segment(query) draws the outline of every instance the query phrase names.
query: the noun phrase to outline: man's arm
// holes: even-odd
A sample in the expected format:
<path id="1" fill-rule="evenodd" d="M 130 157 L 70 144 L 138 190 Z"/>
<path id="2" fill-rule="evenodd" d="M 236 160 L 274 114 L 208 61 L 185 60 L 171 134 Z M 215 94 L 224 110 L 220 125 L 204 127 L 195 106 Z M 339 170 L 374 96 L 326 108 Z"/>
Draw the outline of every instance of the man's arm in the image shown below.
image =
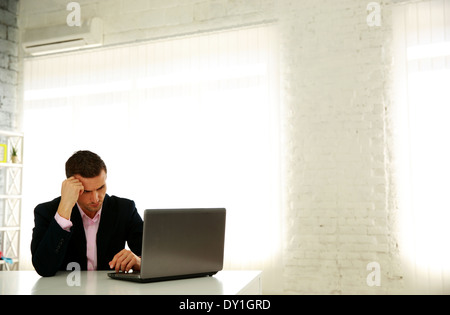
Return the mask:
<path id="1" fill-rule="evenodd" d="M 131 268 L 134 271 L 139 271 L 141 267 L 141 258 L 140 258 L 142 247 L 143 221 L 136 209 L 134 201 L 130 203 L 129 209 L 130 213 L 127 222 L 126 231 L 126 240 L 130 250 L 124 249 L 118 252 L 112 259 L 108 264 L 111 269 L 115 269 L 117 273 L 119 270 L 128 272 Z"/>
<path id="2" fill-rule="evenodd" d="M 57 207 L 56 211 L 60 217 L 69 220 L 74 206 L 77 201 L 80 194 L 83 193 L 84 189 L 80 181 L 72 177 L 62 182 L 61 197 L 58 204 L 58 199 L 50 203 L 43 204 L 36 207 L 34 214 L 35 218 L 35 226 L 33 230 L 32 240 L 31 244 L 32 260 L 33 265 L 38 273 L 42 276 L 53 276 L 60 268 L 65 256 L 71 235 L 70 230 L 66 227 L 61 226 L 55 218 L 55 208 Z"/>
<path id="3" fill-rule="evenodd" d="M 49 203 L 38 205 L 35 209 L 34 213 L 35 221 L 35 226 L 33 230 L 31 246 L 32 258 L 32 262 L 37 273 L 44 277 L 53 276 L 60 268 L 63 262 L 72 233 L 61 228 L 54 217 L 58 199 Z"/>

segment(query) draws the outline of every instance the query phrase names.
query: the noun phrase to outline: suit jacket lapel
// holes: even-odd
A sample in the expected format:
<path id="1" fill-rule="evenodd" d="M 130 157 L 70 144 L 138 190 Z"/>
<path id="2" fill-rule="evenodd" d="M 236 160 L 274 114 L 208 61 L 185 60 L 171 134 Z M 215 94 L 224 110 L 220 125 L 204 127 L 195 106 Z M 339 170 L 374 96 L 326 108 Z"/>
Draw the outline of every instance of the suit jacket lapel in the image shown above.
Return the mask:
<path id="1" fill-rule="evenodd" d="M 72 210 L 71 219 L 73 226 L 73 231 L 72 238 L 74 246 L 76 252 L 78 257 L 84 258 L 80 260 L 85 264 L 81 266 L 82 270 L 87 268 L 86 243 L 86 237 L 82 220 L 78 207 L 75 205 Z"/>
<path id="2" fill-rule="evenodd" d="M 98 228 L 96 241 L 97 247 L 97 266 L 99 267 L 101 263 L 105 261 L 106 258 L 108 262 L 112 257 L 109 258 L 105 257 L 107 248 L 108 241 L 110 238 L 113 231 L 110 227 L 113 226 L 114 217 L 111 212 L 111 201 L 108 195 L 105 195 L 100 219 L 99 228 Z"/>

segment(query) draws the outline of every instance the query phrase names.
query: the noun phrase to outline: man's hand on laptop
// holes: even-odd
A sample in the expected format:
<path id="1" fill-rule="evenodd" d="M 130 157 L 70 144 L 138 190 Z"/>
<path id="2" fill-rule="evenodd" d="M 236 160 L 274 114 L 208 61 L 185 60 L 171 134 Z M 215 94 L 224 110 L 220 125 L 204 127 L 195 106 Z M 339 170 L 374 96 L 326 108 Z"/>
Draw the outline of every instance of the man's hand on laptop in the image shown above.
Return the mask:
<path id="1" fill-rule="evenodd" d="M 109 263 L 109 265 L 111 269 L 115 269 L 116 272 L 122 271 L 123 272 L 128 272 L 132 269 L 134 271 L 140 271 L 141 263 L 141 258 L 137 256 L 132 252 L 129 250 L 124 249 L 117 254 L 113 257 L 113 258 Z"/>

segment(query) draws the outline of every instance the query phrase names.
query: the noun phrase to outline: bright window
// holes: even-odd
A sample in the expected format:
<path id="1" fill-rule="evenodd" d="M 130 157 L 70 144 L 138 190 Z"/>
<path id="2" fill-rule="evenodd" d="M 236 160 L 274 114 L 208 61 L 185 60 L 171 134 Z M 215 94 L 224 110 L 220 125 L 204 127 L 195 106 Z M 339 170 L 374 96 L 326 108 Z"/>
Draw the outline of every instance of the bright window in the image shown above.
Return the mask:
<path id="1" fill-rule="evenodd" d="M 80 149 L 89 149 L 99 154 L 108 165 L 108 193 L 135 200 L 140 213 L 149 208 L 188 207 L 226 207 L 228 212 L 225 260 L 225 268 L 272 268 L 278 262 L 280 247 L 279 162 L 277 76 L 277 60 L 274 33 L 271 25 L 251 28 L 220 32 L 82 52 L 42 57 L 25 60 L 24 125 L 26 140 L 24 183 L 24 209 L 33 209 L 38 203 L 50 200 L 60 194 L 60 186 L 64 178 L 64 163 L 73 152 Z"/>
<path id="2" fill-rule="evenodd" d="M 398 204 L 401 214 L 401 241 L 400 252 L 403 256 L 410 283 L 416 292 L 425 293 L 450 293 L 450 253 L 447 248 L 450 241 L 450 232 L 448 225 L 450 218 L 450 206 L 448 202 L 450 170 L 450 150 L 448 138 L 450 134 L 450 126 L 448 122 L 450 107 L 449 83 L 450 79 L 450 0 L 434 0 L 402 5 L 395 8 L 393 17 L 394 25 L 394 35 L 396 76 L 395 80 L 397 96 L 395 104 L 397 112 L 394 133 L 395 137 L 395 172 L 398 176 Z"/>

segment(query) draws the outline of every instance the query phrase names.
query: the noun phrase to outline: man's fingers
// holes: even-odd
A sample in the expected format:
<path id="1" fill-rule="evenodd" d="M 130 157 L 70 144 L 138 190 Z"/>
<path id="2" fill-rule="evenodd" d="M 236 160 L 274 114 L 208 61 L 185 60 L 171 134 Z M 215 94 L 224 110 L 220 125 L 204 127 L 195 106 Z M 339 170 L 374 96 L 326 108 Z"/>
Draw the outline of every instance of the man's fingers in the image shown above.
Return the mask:
<path id="1" fill-rule="evenodd" d="M 131 252 L 124 249 L 113 257 L 113 259 L 109 264 L 109 265 L 111 269 L 115 269 L 116 272 L 123 271 L 128 272 L 134 266 L 136 262 L 134 258 L 134 254 Z"/>
<path id="2" fill-rule="evenodd" d="M 61 200 L 59 205 L 58 210 L 59 215 L 67 219 L 70 219 L 72 209 L 76 203 L 81 194 L 83 193 L 84 189 L 82 182 L 77 179 L 73 177 L 71 177 L 63 181 L 61 188 Z"/>
<path id="3" fill-rule="evenodd" d="M 116 265 L 116 263 L 118 259 L 118 258 L 121 254 L 121 252 L 119 252 L 119 253 L 115 255 L 109 264 L 111 269 L 114 269 Z"/>
<path id="4" fill-rule="evenodd" d="M 116 264 L 115 268 L 116 272 L 123 271 L 125 270 L 124 266 L 126 258 L 126 255 L 121 255 L 117 261 Z"/>
<path id="5" fill-rule="evenodd" d="M 119 253 L 115 255 L 111 261 L 109 263 L 110 268 L 112 269 L 114 268 L 118 257 L 120 253 L 119 251 Z"/>
<path id="6" fill-rule="evenodd" d="M 113 257 L 113 260 L 109 263 L 111 269 L 115 269 L 116 272 L 119 272 L 119 270 L 124 270 L 124 268 L 121 268 L 122 264 L 126 258 L 126 252 L 127 251 L 123 250 L 121 251 Z"/>
<path id="7" fill-rule="evenodd" d="M 116 263 L 116 272 L 121 271 L 126 271 L 124 272 L 130 271 L 128 270 L 132 268 L 127 266 L 131 263 L 132 257 L 129 256 L 131 255 L 123 254 L 124 255 L 120 256 Z M 132 263 L 131 266 L 133 265 Z"/>
<path id="8" fill-rule="evenodd" d="M 84 191 L 84 187 L 81 181 L 77 179 L 74 177 L 70 177 L 70 178 L 66 180 L 74 187 L 79 190 L 79 194 L 81 195 Z"/>
<path id="9" fill-rule="evenodd" d="M 121 270 L 127 272 L 130 270 L 133 264 L 132 263 L 132 257 L 129 256 L 131 255 L 126 255 L 128 256 L 125 256 L 120 266 L 121 266 Z"/>

